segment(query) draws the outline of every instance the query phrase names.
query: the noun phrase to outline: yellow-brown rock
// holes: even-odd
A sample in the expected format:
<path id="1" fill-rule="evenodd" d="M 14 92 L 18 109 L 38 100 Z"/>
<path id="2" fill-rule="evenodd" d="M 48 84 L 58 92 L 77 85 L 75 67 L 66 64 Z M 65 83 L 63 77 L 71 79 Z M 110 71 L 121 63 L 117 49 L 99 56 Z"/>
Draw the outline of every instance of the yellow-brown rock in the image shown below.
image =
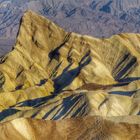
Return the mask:
<path id="1" fill-rule="evenodd" d="M 11 52 L 1 58 L 0 63 L 0 140 L 6 139 L 15 140 L 25 139 L 30 140 L 62 139 L 70 139 L 74 140 L 95 139 L 105 140 L 109 139 L 114 140 L 134 140 L 140 139 L 139 133 L 140 113 L 140 34 L 125 34 L 115 35 L 107 39 L 99 39 L 85 35 L 81 35 L 74 33 L 68 33 L 58 26 L 49 20 L 30 11 L 28 11 L 23 16 L 16 43 Z M 103 116 L 103 118 L 90 116 Z M 61 120 L 57 122 L 48 120 Z M 80 117 L 80 119 L 75 119 L 75 117 Z"/>
<path id="2" fill-rule="evenodd" d="M 23 119 L 24 118 L 14 120 L 10 122 L 4 123 L 0 125 L 0 133 L 1 131 L 0 139 L 3 140 L 55 140 L 139 140 L 140 138 L 140 124 L 133 124 L 123 123 L 121 122 L 117 123 L 110 121 L 108 121 L 99 117 L 84 117 L 86 118 L 64 119 L 66 120 L 56 121 L 45 121 L 41 120 Z"/>
<path id="3" fill-rule="evenodd" d="M 52 22 L 30 11 L 26 12 L 22 19 L 21 25 L 17 39 L 16 45 L 15 45 L 13 50 L 3 58 L 3 63 L 0 67 L 1 72 L 3 72 L 5 79 L 5 83 L 3 86 L 3 91 L 10 91 L 15 90 L 16 86 L 23 85 L 23 89 L 40 83 L 40 80 L 58 77 L 61 76 L 62 72 L 66 72 L 65 76 L 68 77 L 70 73 L 66 73 L 68 71 L 73 70 L 72 72 L 76 74 L 70 79 L 71 85 L 67 88 L 75 89 L 81 86 L 86 83 L 94 83 L 106 85 L 116 83 L 116 80 L 119 80 L 125 77 L 138 77 L 140 73 L 139 72 L 139 42 L 140 34 L 126 34 L 116 35 L 108 39 L 99 39 L 87 36 L 84 36 L 73 33 L 68 33 L 56 25 Z M 124 70 L 126 72 L 120 72 Z M 67 69 L 63 71 L 66 67 Z"/>

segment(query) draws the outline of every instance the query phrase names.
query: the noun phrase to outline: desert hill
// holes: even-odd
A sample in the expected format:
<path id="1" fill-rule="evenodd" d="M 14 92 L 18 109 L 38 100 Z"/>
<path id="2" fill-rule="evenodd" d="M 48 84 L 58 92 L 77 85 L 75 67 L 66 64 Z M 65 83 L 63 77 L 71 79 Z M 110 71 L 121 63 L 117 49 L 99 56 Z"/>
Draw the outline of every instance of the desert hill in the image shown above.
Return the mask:
<path id="1" fill-rule="evenodd" d="M 61 28 L 49 20 L 30 11 L 27 11 L 23 17 L 17 39 L 16 44 L 11 52 L 1 58 L 0 73 L 1 71 L 1 91 L 0 98 L 2 106 L 0 108 L 3 111 L 8 108 L 13 109 L 13 115 L 17 111 L 20 115 L 20 110 L 28 111 L 34 106 L 46 103 L 46 100 L 58 100 L 65 99 L 66 97 L 70 98 L 69 95 L 75 96 L 75 91 L 77 96 L 84 96 L 88 97 L 92 104 L 96 103 L 97 111 L 100 107 L 105 109 L 102 110 L 108 110 L 110 104 L 114 104 L 113 111 L 116 111 L 119 105 L 122 109 L 115 115 L 124 115 L 135 114 L 139 112 L 139 72 L 139 56 L 140 54 L 139 45 L 140 34 L 122 34 L 113 36 L 108 39 L 99 39 L 88 36 L 79 35 L 75 33 L 70 33 L 66 32 Z M 103 111 L 102 113 L 106 116 L 108 113 Z M 95 102 L 97 97 L 99 101 Z M 108 107 L 101 106 L 105 104 Z M 16 107 L 18 110 L 14 110 Z M 115 113 L 111 113 L 112 116 Z"/>
<path id="2" fill-rule="evenodd" d="M 23 118 L 35 121 L 34 119 L 41 119 L 37 124 L 41 122 L 41 120 L 57 120 L 68 119 L 72 122 L 71 118 L 83 117 L 80 119 L 86 119 L 85 116 L 102 116 L 106 121 L 107 125 L 116 125 L 117 127 L 113 132 L 109 131 L 110 137 L 119 140 L 120 137 L 125 138 L 122 134 L 121 129 L 126 129 L 126 135 L 129 135 L 131 128 L 134 130 L 134 136 L 127 138 L 130 139 L 138 139 L 135 136 L 139 130 L 139 125 L 130 124 L 130 122 L 139 122 L 140 106 L 140 70 L 140 34 L 123 34 L 115 35 L 110 38 L 100 39 L 85 35 L 81 35 L 71 32 L 67 32 L 49 20 L 31 11 L 27 11 L 24 15 L 22 19 L 15 46 L 14 46 L 12 51 L 4 56 L 0 60 L 0 119 L 1 123 L 0 127 L 6 127 L 7 130 L 12 129 L 11 122 L 13 119 Z M 124 116 L 130 118 L 124 121 Z M 16 127 L 20 127 L 21 126 L 15 123 Z M 87 119 L 88 123 L 93 119 Z M 89 132 L 88 135 L 92 135 L 92 132 Z M 71 129 L 76 128 L 73 125 Z M 119 124 L 122 122 L 127 124 Z M 16 137 L 20 138 L 20 134 Z M 74 136 L 75 140 L 78 136 Z M 85 130 L 88 129 L 88 124 Z M 130 126 L 130 129 L 125 128 Z M 11 132 L 11 137 L 14 132 Z M 104 134 L 101 138 L 104 139 Z M 78 135 L 78 132 L 74 135 Z M 116 136 L 111 136 L 115 134 Z"/>

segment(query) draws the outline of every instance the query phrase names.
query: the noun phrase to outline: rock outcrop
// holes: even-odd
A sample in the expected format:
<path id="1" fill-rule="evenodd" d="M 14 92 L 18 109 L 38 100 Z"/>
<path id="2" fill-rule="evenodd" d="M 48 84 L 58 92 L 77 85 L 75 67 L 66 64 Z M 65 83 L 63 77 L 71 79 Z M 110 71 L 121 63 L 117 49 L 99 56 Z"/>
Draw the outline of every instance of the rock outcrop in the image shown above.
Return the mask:
<path id="1" fill-rule="evenodd" d="M 140 109 L 140 70 L 140 34 L 125 34 L 115 35 L 107 39 L 100 39 L 74 33 L 67 32 L 49 20 L 30 11 L 27 11 L 22 18 L 21 24 L 16 43 L 12 51 L 0 59 L 0 120 L 1 122 L 0 129 L 4 129 L 4 131 L 8 131 L 12 129 L 11 122 L 20 132 L 21 129 L 26 130 L 28 138 L 26 139 L 43 139 L 52 137 L 52 139 L 56 139 L 58 137 L 61 139 L 68 137 L 68 139 L 77 139 L 81 137 L 84 139 L 114 139 L 116 140 L 128 138 L 128 140 L 134 139 L 138 139 L 139 125 L 130 124 L 130 122 L 135 122 L 138 124 L 140 120 L 138 116 Z M 95 125 L 91 123 L 97 117 L 89 117 L 92 116 L 102 116 L 106 123 L 100 124 L 103 128 L 103 132 L 96 132 L 100 134 L 94 136 Z M 30 134 L 32 130 L 27 133 L 26 124 L 24 121 L 35 123 L 36 130 L 34 130 L 33 138 L 30 138 Z M 55 123 L 61 128 L 65 124 L 66 126 L 65 131 L 69 131 L 66 136 L 58 134 L 62 132 L 57 132 L 59 128 L 55 128 Z M 13 130 L 9 133 L 9 138 L 24 139 L 24 137 L 19 134 L 16 135 L 16 131 Z M 82 126 L 88 123 L 83 130 L 83 135 L 79 133 L 80 127 L 75 128 L 80 121 Z M 61 122 L 47 122 L 32 120 L 30 119 L 57 120 L 62 120 Z M 47 132 L 46 130 L 52 131 L 50 129 L 54 128 L 56 132 L 43 134 L 40 135 L 40 130 Z M 41 124 L 46 125 L 48 124 L 52 126 L 44 126 L 44 130 L 41 129 Z M 28 118 L 18 121 L 20 120 L 11 121 L 18 118 Z M 112 128 L 114 126 L 113 130 L 110 129 L 105 136 L 108 127 Z M 71 119 L 77 117 L 83 117 L 79 120 L 77 119 L 71 120 Z M 6 135 L 2 134 L 0 138 L 5 139 Z M 122 129 L 126 130 L 126 135 L 123 135 Z M 72 126 L 67 128 L 70 122 Z M 130 130 L 133 130 L 132 134 L 130 136 Z M 24 125 L 19 123 L 23 121 Z M 126 123 L 122 125 L 120 122 Z M 69 120 L 63 120 L 62 119 L 69 119 Z M 86 122 L 82 122 L 83 119 Z"/>

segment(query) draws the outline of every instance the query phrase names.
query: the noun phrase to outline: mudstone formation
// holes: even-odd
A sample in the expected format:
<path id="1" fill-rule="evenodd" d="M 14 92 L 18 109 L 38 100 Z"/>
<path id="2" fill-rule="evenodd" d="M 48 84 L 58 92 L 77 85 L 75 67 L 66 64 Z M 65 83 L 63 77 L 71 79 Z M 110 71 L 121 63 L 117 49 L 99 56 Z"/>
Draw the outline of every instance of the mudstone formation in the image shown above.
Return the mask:
<path id="1" fill-rule="evenodd" d="M 0 62 L 0 139 L 3 140 L 47 140 L 45 139 L 60 140 L 64 139 L 73 140 L 129 140 L 136 140 L 140 139 L 140 69 L 140 35 L 132 33 L 115 35 L 106 39 L 101 39 L 75 33 L 71 32 L 67 32 L 49 20 L 31 11 L 27 11 L 23 16 L 15 45 L 12 51 L 1 57 Z"/>

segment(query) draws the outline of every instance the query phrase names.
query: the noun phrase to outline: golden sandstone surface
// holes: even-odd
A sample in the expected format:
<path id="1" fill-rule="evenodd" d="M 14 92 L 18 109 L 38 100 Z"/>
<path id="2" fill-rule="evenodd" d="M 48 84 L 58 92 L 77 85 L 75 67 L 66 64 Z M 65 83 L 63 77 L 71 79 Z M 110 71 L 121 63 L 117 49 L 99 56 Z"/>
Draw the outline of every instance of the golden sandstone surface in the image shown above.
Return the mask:
<path id="1" fill-rule="evenodd" d="M 12 51 L 0 58 L 0 140 L 60 140 L 111 140 L 140 140 L 140 111 L 140 70 L 140 34 L 125 34 L 115 35 L 107 39 L 99 39 L 85 35 L 81 35 L 74 33 L 68 33 L 58 26 L 49 20 L 30 11 L 28 11 L 23 16 L 16 43 Z"/>

